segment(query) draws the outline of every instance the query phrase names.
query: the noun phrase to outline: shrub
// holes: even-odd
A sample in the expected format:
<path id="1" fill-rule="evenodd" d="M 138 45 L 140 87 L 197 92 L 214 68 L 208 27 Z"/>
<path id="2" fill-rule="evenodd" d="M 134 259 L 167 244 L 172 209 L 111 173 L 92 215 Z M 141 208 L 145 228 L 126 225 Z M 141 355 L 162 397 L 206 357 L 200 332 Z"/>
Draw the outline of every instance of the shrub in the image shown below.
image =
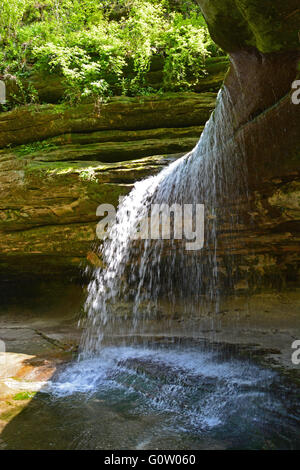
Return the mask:
<path id="1" fill-rule="evenodd" d="M 154 57 L 160 56 L 163 62 L 163 76 L 161 90 L 187 89 L 205 74 L 205 58 L 210 55 L 216 55 L 221 52 L 212 42 L 202 16 L 195 6 L 188 11 L 174 11 L 171 1 L 141 0 L 98 1 L 92 0 L 42 0 L 41 4 L 33 0 L 0 0 L 1 15 L 0 22 L 0 73 L 10 73 L 22 78 L 36 70 L 61 75 L 66 85 L 65 100 L 76 101 L 88 96 L 98 99 L 121 93 L 130 95 L 145 94 L 153 91 L 147 82 L 147 75 Z"/>

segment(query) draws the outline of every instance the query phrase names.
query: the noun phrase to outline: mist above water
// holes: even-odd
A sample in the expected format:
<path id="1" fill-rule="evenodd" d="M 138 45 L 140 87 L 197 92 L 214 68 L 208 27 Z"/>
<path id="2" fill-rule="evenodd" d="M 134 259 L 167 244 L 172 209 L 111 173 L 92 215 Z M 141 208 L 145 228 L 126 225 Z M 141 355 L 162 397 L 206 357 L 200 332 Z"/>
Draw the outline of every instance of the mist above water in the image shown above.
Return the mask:
<path id="1" fill-rule="evenodd" d="M 116 441 L 108 441 L 111 448 L 150 448 L 162 448 L 163 442 L 168 446 L 188 446 L 186 448 L 195 448 L 203 442 L 206 448 L 211 448 L 213 441 L 223 448 L 297 448 L 299 444 L 299 415 L 297 411 L 297 392 L 293 394 L 276 373 L 255 365 L 251 362 L 230 357 L 225 358 L 221 351 L 205 351 L 200 347 L 158 344 L 151 347 L 111 347 L 102 348 L 101 355 L 69 365 L 63 373 L 43 391 L 54 396 L 57 404 L 73 403 L 74 409 L 86 409 L 85 414 L 101 404 L 105 409 L 101 414 L 110 413 L 114 421 Z M 101 446 L 102 435 L 101 422 L 93 418 L 92 426 L 99 426 L 98 434 L 89 430 L 93 444 L 97 443 Z M 117 429 L 123 426 L 122 416 L 126 417 L 127 429 L 125 435 L 119 436 Z M 140 426 L 139 439 L 135 438 L 136 426 Z M 158 433 L 160 442 L 155 443 L 155 437 Z M 148 428 L 142 423 L 149 419 Z M 64 415 L 64 419 L 68 424 L 68 414 Z M 83 444 L 78 437 L 79 447 Z M 178 444 L 178 437 L 184 442 Z"/>

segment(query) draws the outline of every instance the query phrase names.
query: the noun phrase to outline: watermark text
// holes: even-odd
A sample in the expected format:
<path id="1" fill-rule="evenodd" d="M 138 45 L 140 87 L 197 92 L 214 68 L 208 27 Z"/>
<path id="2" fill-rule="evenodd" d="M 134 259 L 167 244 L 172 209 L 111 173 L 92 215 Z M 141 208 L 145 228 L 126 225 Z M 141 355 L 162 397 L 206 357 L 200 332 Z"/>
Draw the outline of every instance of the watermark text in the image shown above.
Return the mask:
<path id="1" fill-rule="evenodd" d="M 130 237 L 131 240 L 185 240 L 185 247 L 187 251 L 198 250 L 202 249 L 204 244 L 204 204 L 177 204 L 175 203 L 171 205 L 165 204 L 152 204 L 147 212 L 147 215 L 142 217 L 131 226 Z M 110 236 L 110 231 L 116 221 L 117 213 L 115 207 L 110 204 L 102 204 L 97 207 L 96 215 L 103 218 L 97 225 L 96 232 L 98 238 L 102 240 Z"/>

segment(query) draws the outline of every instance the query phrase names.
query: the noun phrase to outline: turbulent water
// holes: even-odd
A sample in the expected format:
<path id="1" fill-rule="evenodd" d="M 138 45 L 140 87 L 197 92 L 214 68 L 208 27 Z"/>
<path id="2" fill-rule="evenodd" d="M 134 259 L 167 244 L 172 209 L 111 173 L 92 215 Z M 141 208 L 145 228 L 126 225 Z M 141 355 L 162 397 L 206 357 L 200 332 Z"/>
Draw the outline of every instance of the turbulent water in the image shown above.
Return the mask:
<path id="1" fill-rule="evenodd" d="M 227 356 L 221 351 L 206 351 L 195 345 L 158 345 L 150 347 L 108 347 L 103 349 L 101 355 L 70 365 L 37 396 L 29 411 L 18 418 L 14 426 L 3 435 L 9 445 L 18 446 L 18 432 L 22 431 L 22 446 L 50 446 L 57 448 L 148 449 L 257 448 L 299 448 L 299 422 L 297 390 L 286 385 L 276 373 L 257 366 L 247 361 Z M 39 435 L 32 439 L 28 427 L 32 419 L 39 430 Z M 25 437 L 29 431 L 28 444 Z"/>
<path id="2" fill-rule="evenodd" d="M 88 296 L 86 304 L 87 318 L 87 326 L 82 342 L 83 357 L 87 357 L 101 349 L 103 338 L 108 337 L 116 331 L 119 318 L 116 312 L 120 302 L 130 302 L 131 308 L 125 316 L 130 317 L 131 331 L 139 333 L 145 333 L 145 320 L 154 319 L 157 314 L 157 305 L 159 298 L 164 297 L 174 304 L 180 299 L 190 298 L 194 304 L 213 302 L 217 310 L 221 286 L 218 253 L 218 230 L 221 225 L 227 233 L 227 248 L 226 256 L 230 257 L 230 235 L 238 226 L 239 211 L 238 204 L 246 196 L 246 174 L 244 158 L 244 150 L 234 139 L 234 118 L 228 92 L 224 86 L 219 94 L 216 109 L 207 123 L 198 143 L 192 151 L 166 168 L 157 175 L 136 183 L 130 194 L 124 198 L 118 208 L 116 220 L 100 250 L 100 254 L 106 269 L 97 269 L 94 273 L 88 289 Z M 204 246 L 202 250 L 186 250 L 186 239 L 180 240 L 173 239 L 169 240 L 157 239 L 134 240 L 134 236 L 142 220 L 149 216 L 149 208 L 154 204 L 179 204 L 182 208 L 184 204 L 191 204 L 195 213 L 197 204 L 204 204 Z"/>
<path id="3" fill-rule="evenodd" d="M 278 374 L 259 366 L 219 348 L 207 352 L 199 342 L 187 342 L 166 344 L 161 340 L 150 346 L 114 346 L 104 347 L 98 356 L 69 364 L 53 376 L 23 411 L 16 416 L 2 431 L 0 447 L 7 449 L 180 449 L 300 449 L 300 438 L 299 389 Z"/>

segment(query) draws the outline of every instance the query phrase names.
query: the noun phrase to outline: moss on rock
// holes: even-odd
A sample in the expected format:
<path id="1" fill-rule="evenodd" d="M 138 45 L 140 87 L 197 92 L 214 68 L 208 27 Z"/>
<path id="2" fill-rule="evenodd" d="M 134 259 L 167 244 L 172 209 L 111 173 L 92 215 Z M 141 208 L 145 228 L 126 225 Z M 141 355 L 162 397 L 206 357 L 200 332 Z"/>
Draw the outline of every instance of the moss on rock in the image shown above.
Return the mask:
<path id="1" fill-rule="evenodd" d="M 257 48 L 260 52 L 265 53 L 293 50 L 299 49 L 299 40 L 298 35 L 300 20 L 300 12 L 298 0 L 211 0 L 196 0 L 201 8 L 208 25 L 211 35 L 215 42 L 228 52 L 233 52 L 237 50 L 252 47 Z"/>

